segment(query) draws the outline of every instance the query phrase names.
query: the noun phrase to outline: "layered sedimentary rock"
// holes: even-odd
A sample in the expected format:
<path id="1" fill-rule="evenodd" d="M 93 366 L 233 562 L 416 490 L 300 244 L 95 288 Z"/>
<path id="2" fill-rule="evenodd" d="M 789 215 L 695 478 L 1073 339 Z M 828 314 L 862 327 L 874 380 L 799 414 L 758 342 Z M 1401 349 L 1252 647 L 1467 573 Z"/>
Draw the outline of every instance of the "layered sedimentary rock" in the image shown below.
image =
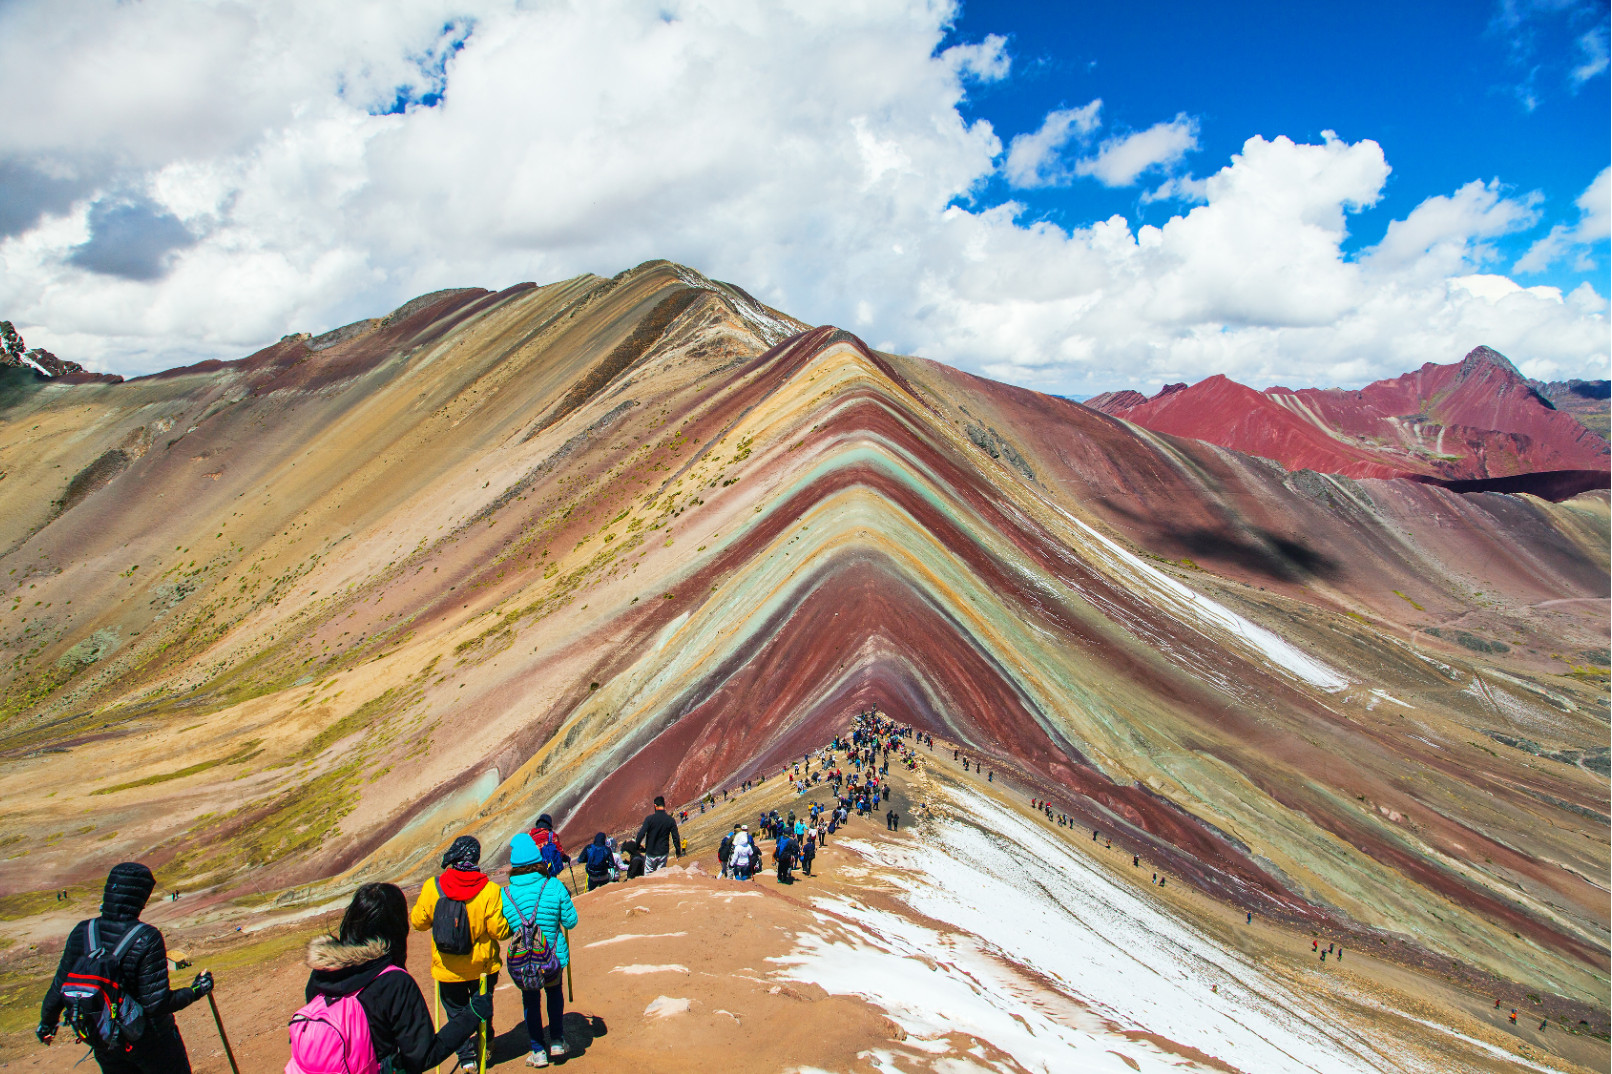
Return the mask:
<path id="1" fill-rule="evenodd" d="M 1443 482 L 1480 482 L 1511 479 L 1507 491 L 1532 491 L 1557 499 L 1607 484 L 1609 449 L 1606 439 L 1544 397 L 1503 355 L 1481 346 L 1454 365 L 1427 364 L 1415 372 L 1354 390 L 1269 388 L 1258 392 L 1218 374 L 1194 385 L 1170 384 L 1150 399 L 1132 391 L 1104 393 L 1086 404 L 1155 431 L 1193 438 L 1276 460 L 1287 467 L 1355 477 L 1414 477 Z M 1528 481 L 1525 476 L 1546 473 L 1576 476 Z"/>
<path id="2" fill-rule="evenodd" d="M 798 324 L 733 287 L 659 261 L 613 278 L 445 292 L 320 338 L 290 337 L 252 357 L 113 384 L 0 383 L 0 569 L 6 571 L 0 840 L 27 840 L 29 856 L 0 861 L 0 884 L 16 892 L 137 854 L 159 865 L 163 881 L 235 900 L 318 901 L 367 876 L 420 872 L 454 833 L 481 832 L 491 846 L 541 809 L 562 817 L 568 837 L 631 825 L 655 792 L 681 803 L 799 757 L 867 705 L 970 746 L 1021 788 L 1136 848 L 1217 899 L 1268 915 L 1316 923 L 1605 1006 L 1608 497 L 1596 491 L 1560 503 L 1404 481 L 1328 476 L 1144 429 L 1085 407 L 869 348 L 848 333 Z"/>

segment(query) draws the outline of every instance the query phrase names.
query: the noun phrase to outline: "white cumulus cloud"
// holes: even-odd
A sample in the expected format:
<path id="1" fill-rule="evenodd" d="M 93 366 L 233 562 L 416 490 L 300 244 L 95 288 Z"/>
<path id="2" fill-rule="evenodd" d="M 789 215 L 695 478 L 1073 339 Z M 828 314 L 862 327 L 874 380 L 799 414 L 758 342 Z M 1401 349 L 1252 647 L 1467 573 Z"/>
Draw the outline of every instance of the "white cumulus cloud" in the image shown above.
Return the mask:
<path id="1" fill-rule="evenodd" d="M 1113 187 L 1130 186 L 1142 173 L 1155 169 L 1169 169 L 1182 160 L 1187 153 L 1198 148 L 1198 126 L 1196 121 L 1182 113 L 1173 120 L 1156 124 L 1150 128 L 1105 141 L 1095 156 L 1076 162 L 1076 174 L 1093 176 L 1105 185 Z"/>
<path id="2" fill-rule="evenodd" d="M 1576 267 L 1583 271 L 1593 268 L 1594 262 L 1589 251 L 1595 244 L 1606 241 L 1612 231 L 1612 183 L 1609 179 L 1612 168 L 1604 168 L 1575 202 L 1581 217 L 1575 225 L 1556 224 L 1546 236 L 1535 242 L 1513 266 L 1514 271 L 1526 274 L 1538 273 L 1567 258 L 1573 258 Z"/>
<path id="3" fill-rule="evenodd" d="M 817 0 L 758 5 L 745 0 L 574 0 L 536 5 L 507 0 L 267 0 L 260 4 L 18 0 L 0 7 L 0 90 L 29 106 L 0 110 L 0 316 L 16 321 L 30 342 L 94 367 L 132 374 L 206 357 L 237 357 L 292 331 L 318 331 L 387 310 L 429 289 L 612 273 L 655 256 L 686 262 L 811 322 L 844 324 L 883 345 L 1066 394 L 1224 373 L 1253 382 L 1355 384 L 1492 344 L 1534 375 L 1603 375 L 1609 358 L 1605 298 L 1587 284 L 1570 294 L 1517 284 L 1493 266 L 1492 240 L 1533 219 L 1536 201 L 1486 181 L 1435 194 L 1359 254 L 1348 252 L 1353 213 L 1378 201 L 1391 168 L 1376 142 L 1255 137 L 1194 179 L 1173 174 L 1198 138 L 1186 116 L 1094 145 L 1101 102 L 1059 111 L 1005 150 L 992 126 L 961 111 L 975 85 L 1014 77 L 1003 38 L 947 44 L 954 8 L 941 0 Z M 1191 203 L 1161 226 L 1139 226 L 1122 216 L 1064 228 L 984 196 L 1000 177 L 1024 187 L 1068 183 L 1083 168 L 1097 181 L 1124 185 L 1163 171 L 1157 193 Z M 1575 242 L 1605 241 L 1606 175 L 1573 234 Z"/>
<path id="4" fill-rule="evenodd" d="M 1016 187 L 1031 188 L 1054 185 L 1068 180 L 1070 173 L 1062 158 L 1065 149 L 1072 143 L 1078 144 L 1085 141 L 1100 125 L 1101 99 L 1096 99 L 1079 108 L 1055 110 L 1047 114 L 1041 127 L 1033 133 L 1017 135 L 1012 139 L 1003 170 L 1008 180 Z"/>

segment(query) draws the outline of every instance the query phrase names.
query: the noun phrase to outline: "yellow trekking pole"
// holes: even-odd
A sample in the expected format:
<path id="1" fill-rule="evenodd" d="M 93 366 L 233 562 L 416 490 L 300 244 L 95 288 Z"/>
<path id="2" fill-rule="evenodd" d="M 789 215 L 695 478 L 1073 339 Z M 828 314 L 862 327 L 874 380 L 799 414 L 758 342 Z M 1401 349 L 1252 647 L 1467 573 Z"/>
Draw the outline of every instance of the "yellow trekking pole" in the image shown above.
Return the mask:
<path id="1" fill-rule="evenodd" d="M 478 1027 L 479 1039 L 479 1074 L 485 1074 L 487 1064 L 488 1022 L 480 1022 Z M 484 972 L 480 977 L 480 993 L 484 996 L 487 992 L 487 977 Z"/>
<path id="2" fill-rule="evenodd" d="M 441 1015 L 440 982 L 434 981 L 434 986 L 435 1003 L 433 1015 L 433 1019 L 434 1031 L 440 1031 Z M 440 1062 L 435 1069 L 440 1074 L 442 1064 Z"/>

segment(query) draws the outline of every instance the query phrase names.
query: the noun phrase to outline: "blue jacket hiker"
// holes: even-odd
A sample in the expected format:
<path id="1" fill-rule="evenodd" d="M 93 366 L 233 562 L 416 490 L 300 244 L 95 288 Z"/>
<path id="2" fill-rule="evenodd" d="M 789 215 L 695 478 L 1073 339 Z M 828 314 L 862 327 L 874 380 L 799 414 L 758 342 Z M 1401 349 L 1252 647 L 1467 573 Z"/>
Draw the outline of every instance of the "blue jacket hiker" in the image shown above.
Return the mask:
<path id="1" fill-rule="evenodd" d="M 561 879 L 546 874 L 537 845 L 529 834 L 522 833 L 511 840 L 511 877 L 503 889 L 502 912 L 512 931 L 519 933 L 527 922 L 534 925 L 555 949 L 561 967 L 569 965 L 569 948 L 564 930 L 576 926 L 578 915 L 570 894 Z M 563 1029 L 564 1003 L 563 974 L 556 974 L 552 984 L 546 982 L 542 990 L 521 990 L 531 1049 L 528 1065 L 545 1067 L 549 1058 L 563 1059 L 567 1053 Z M 543 1009 L 545 1005 L 551 1041 L 545 1054 Z"/>

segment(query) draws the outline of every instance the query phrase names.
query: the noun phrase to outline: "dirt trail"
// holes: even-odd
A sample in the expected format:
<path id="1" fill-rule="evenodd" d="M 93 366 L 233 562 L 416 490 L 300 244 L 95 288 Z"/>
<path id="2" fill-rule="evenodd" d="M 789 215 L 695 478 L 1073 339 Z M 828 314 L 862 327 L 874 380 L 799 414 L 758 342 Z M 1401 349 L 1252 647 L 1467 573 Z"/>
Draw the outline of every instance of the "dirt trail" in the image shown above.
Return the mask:
<path id="1" fill-rule="evenodd" d="M 842 896 L 915 918 L 885 874 L 835 836 L 819 854 L 814 876 L 785 887 L 768 871 L 746 885 L 716 878 L 715 844 L 728 828 L 773 807 L 782 811 L 829 799 L 827 790 L 797 794 L 776 776 L 760 787 L 694 816 L 683 826 L 689 854 L 659 874 L 576 896 L 580 922 L 571 935 L 576 999 L 567 1005 L 566 1034 L 577 1068 L 712 1074 L 784 1070 L 873 1071 L 898 1056 L 903 1070 L 935 1070 L 944 1062 L 989 1054 L 982 1042 L 958 1033 L 945 1041 L 945 1053 L 906 1044 L 904 1031 L 874 1003 L 779 978 L 779 964 L 805 935 L 834 935 L 835 918 L 812 906 L 813 899 Z M 1567 1071 L 1607 1071 L 1605 1043 L 1563 1033 L 1531 1034 L 1532 1025 L 1512 1027 L 1480 997 L 1405 967 L 1351 952 L 1347 966 L 1323 969 L 1310 956 L 1310 935 L 1261 920 L 1248 927 L 1240 914 L 1181 885 L 1159 889 L 1148 883 L 1149 892 L 1216 942 L 1235 948 L 1296 988 L 1336 990 L 1342 982 L 1379 1006 L 1354 1012 L 1424 1056 L 1449 1045 L 1449 1037 L 1430 1032 L 1417 1018 L 1436 1020 L 1494 1048 L 1460 1055 L 1468 1070 L 1515 1070 L 1507 1055 Z M 333 914 L 213 942 L 174 931 L 217 976 L 219 1005 L 243 1072 L 281 1071 L 287 1058 L 285 1022 L 302 1000 L 305 939 L 336 922 Z M 961 773 L 939 741 L 914 774 L 892 770 L 893 805 L 903 817 L 902 832 L 887 833 L 882 818 L 854 818 L 843 834 L 874 848 L 923 838 L 922 803 L 933 801 L 940 786 L 994 800 L 1035 816 L 1008 785 Z M 516 1068 L 528 1047 L 517 992 L 506 982 L 498 988 L 491 1057 L 493 1067 Z M 202 1003 L 178 1016 L 198 1074 L 228 1071 L 207 1006 Z M 7 1043 L 5 1071 L 69 1071 L 84 1051 L 61 1046 L 45 1050 L 14 1034 Z M 1132 867 L 1129 854 L 1063 832 L 1071 844 L 1123 882 L 1142 888 L 1151 870 Z M 1114 1027 L 1117 1033 L 1147 1041 L 1195 1069 L 1232 1069 L 1171 1041 Z M 428 939 L 416 935 L 410 942 L 409 969 L 430 996 Z"/>

